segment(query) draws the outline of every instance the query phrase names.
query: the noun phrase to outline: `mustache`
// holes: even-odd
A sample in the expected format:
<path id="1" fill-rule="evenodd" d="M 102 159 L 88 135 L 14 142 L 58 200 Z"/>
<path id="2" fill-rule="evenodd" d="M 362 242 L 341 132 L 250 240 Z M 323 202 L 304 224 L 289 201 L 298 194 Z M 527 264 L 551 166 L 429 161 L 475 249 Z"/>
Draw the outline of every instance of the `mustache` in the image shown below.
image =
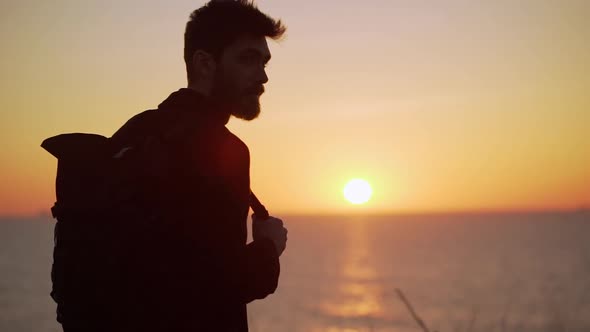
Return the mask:
<path id="1" fill-rule="evenodd" d="M 253 94 L 260 95 L 264 93 L 265 89 L 263 85 L 258 85 L 246 89 L 245 92 L 247 94 Z"/>

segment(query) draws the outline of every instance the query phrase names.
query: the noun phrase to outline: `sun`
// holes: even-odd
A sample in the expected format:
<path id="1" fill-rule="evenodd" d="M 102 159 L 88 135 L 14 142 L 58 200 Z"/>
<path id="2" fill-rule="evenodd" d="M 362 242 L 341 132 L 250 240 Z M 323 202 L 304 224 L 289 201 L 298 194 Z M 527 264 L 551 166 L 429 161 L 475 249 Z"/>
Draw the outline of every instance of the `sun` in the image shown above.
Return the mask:
<path id="1" fill-rule="evenodd" d="M 372 195 L 372 189 L 369 183 L 362 179 L 353 179 L 348 182 L 344 188 L 343 192 L 344 196 L 350 203 L 355 204 L 362 204 L 368 202 Z"/>

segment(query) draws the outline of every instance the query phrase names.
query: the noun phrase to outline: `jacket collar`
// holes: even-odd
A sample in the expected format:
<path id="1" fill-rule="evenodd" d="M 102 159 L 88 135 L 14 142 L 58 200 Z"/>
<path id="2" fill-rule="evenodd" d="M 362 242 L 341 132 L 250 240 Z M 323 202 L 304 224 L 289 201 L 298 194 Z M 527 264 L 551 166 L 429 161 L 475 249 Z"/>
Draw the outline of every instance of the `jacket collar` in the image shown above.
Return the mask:
<path id="1" fill-rule="evenodd" d="M 163 110 L 197 112 L 202 117 L 216 124 L 226 125 L 228 122 L 231 115 L 229 112 L 211 102 L 211 100 L 205 96 L 191 89 L 186 88 L 182 88 L 177 91 L 172 93 L 168 98 L 158 105 L 158 109 Z"/>

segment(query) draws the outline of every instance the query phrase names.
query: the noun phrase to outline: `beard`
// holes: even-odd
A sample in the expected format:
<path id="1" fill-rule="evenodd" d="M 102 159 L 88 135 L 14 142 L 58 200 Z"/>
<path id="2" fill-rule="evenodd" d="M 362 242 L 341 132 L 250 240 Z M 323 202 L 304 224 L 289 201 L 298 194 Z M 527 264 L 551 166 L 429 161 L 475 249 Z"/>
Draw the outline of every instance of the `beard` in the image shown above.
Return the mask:
<path id="1" fill-rule="evenodd" d="M 217 80 L 213 88 L 211 95 L 217 103 L 221 105 L 230 113 L 237 118 L 249 121 L 257 118 L 261 112 L 260 99 L 259 101 L 260 95 L 264 92 L 264 88 L 262 85 L 258 85 L 244 89 L 239 89 L 229 82 L 222 80 Z"/>
<path id="2" fill-rule="evenodd" d="M 232 104 L 231 114 L 237 118 L 249 121 L 257 118 L 261 111 L 260 103 L 259 99 L 259 95 L 248 94 L 241 97 L 236 103 Z"/>

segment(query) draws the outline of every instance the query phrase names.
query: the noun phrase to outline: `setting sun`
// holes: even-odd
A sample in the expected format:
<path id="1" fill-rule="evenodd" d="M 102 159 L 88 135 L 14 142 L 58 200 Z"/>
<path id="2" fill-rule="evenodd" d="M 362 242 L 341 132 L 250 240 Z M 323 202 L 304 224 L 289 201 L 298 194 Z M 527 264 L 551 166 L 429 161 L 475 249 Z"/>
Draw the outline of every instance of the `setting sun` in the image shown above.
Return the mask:
<path id="1" fill-rule="evenodd" d="M 367 202 L 370 198 L 372 194 L 372 189 L 370 185 L 367 181 L 360 179 L 351 179 L 346 185 L 344 189 L 344 196 L 350 203 L 355 204 L 362 204 Z"/>

